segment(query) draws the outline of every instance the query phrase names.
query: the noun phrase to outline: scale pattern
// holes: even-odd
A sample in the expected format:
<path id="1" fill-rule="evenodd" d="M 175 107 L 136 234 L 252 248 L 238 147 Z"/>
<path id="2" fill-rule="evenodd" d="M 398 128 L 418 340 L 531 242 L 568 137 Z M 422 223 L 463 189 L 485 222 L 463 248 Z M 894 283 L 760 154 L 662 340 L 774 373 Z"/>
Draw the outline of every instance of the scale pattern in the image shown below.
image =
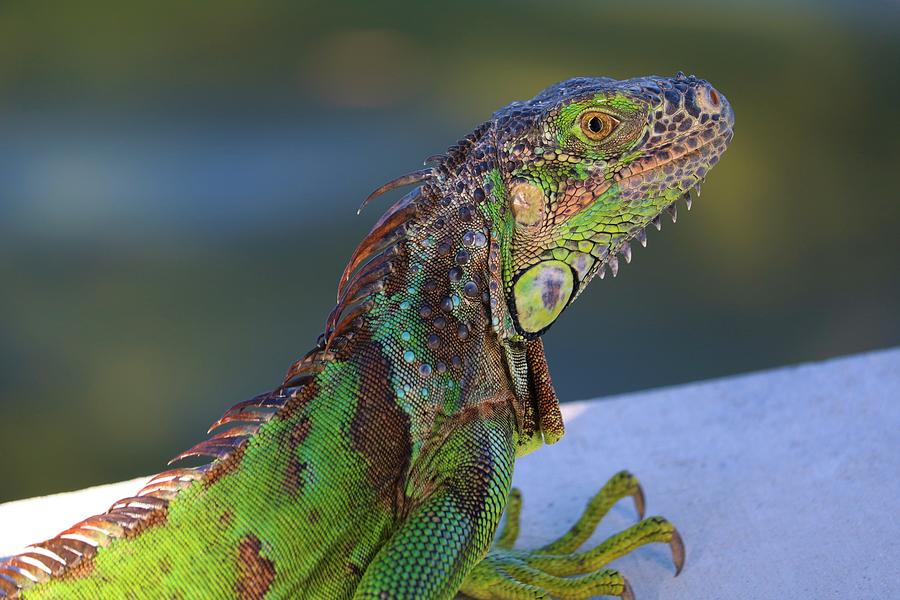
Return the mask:
<path id="1" fill-rule="evenodd" d="M 400 186 L 416 186 L 387 210 L 353 254 L 338 285 L 338 299 L 314 348 L 295 363 L 277 389 L 231 407 L 209 430 L 217 433 L 174 458 L 210 457 L 203 466 L 174 468 L 155 477 L 141 492 L 0 564 L 0 595 L 32 598 L 161 597 L 449 598 L 460 589 L 477 598 L 586 597 L 594 594 L 631 595 L 626 579 L 603 565 L 647 542 L 669 543 L 679 570 L 685 555 L 677 532 L 664 518 L 648 518 L 591 550 L 576 554 L 604 513 L 620 498 L 633 496 L 643 517 L 643 494 L 633 475 L 620 473 L 598 493 L 572 532 L 536 552 L 513 551 L 521 498 L 510 486 L 515 458 L 562 437 L 564 429 L 540 337 L 594 276 L 618 273 L 618 254 L 631 261 L 630 240 L 645 241 L 645 228 L 696 189 L 732 139 L 733 112 L 724 97 L 703 80 L 682 75 L 618 81 L 606 78 L 578 78 L 552 86 L 530 101 L 511 104 L 419 170 L 382 185 L 364 202 Z M 508 504 L 507 523 L 494 548 L 489 547 Z"/>

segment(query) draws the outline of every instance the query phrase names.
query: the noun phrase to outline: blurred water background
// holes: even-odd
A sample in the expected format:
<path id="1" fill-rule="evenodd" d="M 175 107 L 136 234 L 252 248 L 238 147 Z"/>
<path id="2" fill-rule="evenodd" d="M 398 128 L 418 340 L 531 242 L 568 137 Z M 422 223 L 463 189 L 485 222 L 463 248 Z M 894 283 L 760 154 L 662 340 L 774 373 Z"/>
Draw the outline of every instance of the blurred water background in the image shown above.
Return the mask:
<path id="1" fill-rule="evenodd" d="M 352 249 L 389 201 L 354 216 L 361 199 L 383 181 L 416 168 L 511 100 L 528 98 L 547 85 L 575 75 L 631 76 L 682 70 L 707 78 L 728 96 L 737 114 L 735 141 L 689 214 L 653 233 L 616 280 L 597 282 L 545 337 L 558 392 L 567 401 L 807 361 L 900 343 L 899 143 L 900 10 L 896 2 L 515 2 L 375 3 L 34 1 L 0 3 L 0 501 L 157 472 L 171 456 L 202 438 L 207 425 L 231 404 L 274 386 L 292 360 L 311 347 L 334 300 L 336 280 Z"/>

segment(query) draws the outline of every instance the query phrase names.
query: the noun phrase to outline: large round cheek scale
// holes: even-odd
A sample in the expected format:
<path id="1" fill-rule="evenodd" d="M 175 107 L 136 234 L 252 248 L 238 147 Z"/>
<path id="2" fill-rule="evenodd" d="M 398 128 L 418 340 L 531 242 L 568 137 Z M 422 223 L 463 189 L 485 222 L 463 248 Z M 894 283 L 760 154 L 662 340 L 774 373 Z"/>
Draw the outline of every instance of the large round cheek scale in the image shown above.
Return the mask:
<path id="1" fill-rule="evenodd" d="M 514 284 L 513 293 L 518 323 L 522 330 L 529 333 L 539 332 L 551 324 L 559 315 L 567 304 L 574 290 L 574 278 L 572 269 L 564 261 L 548 260 L 536 264 L 523 273 Z"/>

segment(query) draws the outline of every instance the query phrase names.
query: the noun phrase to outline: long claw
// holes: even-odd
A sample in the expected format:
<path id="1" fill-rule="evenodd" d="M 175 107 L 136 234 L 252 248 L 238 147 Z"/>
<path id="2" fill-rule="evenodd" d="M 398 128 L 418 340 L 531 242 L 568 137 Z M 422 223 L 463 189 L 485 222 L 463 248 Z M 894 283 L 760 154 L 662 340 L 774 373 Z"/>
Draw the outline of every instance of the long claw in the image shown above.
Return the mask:
<path id="1" fill-rule="evenodd" d="M 620 598 L 623 600 L 636 600 L 632 589 L 628 581 L 623 576 L 623 589 Z"/>
<path id="2" fill-rule="evenodd" d="M 636 511 L 638 515 L 638 521 L 643 520 L 645 513 L 645 496 L 642 487 L 637 483 L 636 489 L 633 495 L 633 499 Z"/>
<path id="3" fill-rule="evenodd" d="M 679 575 L 683 568 L 685 560 L 685 549 L 683 541 L 677 530 L 673 528 L 670 542 L 669 542 L 673 558 L 673 562 L 675 566 L 675 577 Z"/>

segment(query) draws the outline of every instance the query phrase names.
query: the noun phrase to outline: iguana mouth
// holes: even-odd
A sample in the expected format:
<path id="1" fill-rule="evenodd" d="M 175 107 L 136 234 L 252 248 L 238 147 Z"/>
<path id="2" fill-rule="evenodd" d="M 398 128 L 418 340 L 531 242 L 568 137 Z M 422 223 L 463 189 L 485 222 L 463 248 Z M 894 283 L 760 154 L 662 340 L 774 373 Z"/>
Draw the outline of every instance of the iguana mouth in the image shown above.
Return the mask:
<path id="1" fill-rule="evenodd" d="M 640 188 L 640 183 L 648 173 L 663 173 L 663 178 L 652 178 L 640 189 L 641 195 L 645 195 L 654 188 L 669 189 L 689 178 L 703 180 L 708 172 L 718 161 L 729 145 L 733 136 L 733 114 L 729 106 L 726 112 L 721 113 L 714 122 L 720 124 L 717 130 L 711 126 L 701 130 L 689 132 L 672 140 L 627 164 L 611 175 L 589 196 L 582 196 L 561 210 L 563 216 L 570 216 L 585 208 L 614 185 L 626 190 Z M 689 163 L 698 157 L 705 158 L 704 164 L 699 165 L 689 173 L 681 174 L 677 168 Z M 686 191 L 697 183 L 693 182 L 685 186 Z M 720 120 L 723 115 L 726 121 Z"/>
<path id="2" fill-rule="evenodd" d="M 705 132 L 674 140 L 668 145 L 624 167 L 613 175 L 613 181 L 620 184 L 627 183 L 645 173 L 661 168 L 665 172 L 666 165 L 676 165 L 685 163 L 690 158 L 704 154 L 710 155 L 707 166 L 698 168 L 701 179 L 705 179 L 706 171 L 716 163 L 732 139 L 733 130 L 729 128 L 717 135 L 712 130 L 708 130 L 712 135 L 691 147 L 691 142 L 703 137 Z M 708 153 L 709 146 L 722 146 L 717 152 Z"/>

